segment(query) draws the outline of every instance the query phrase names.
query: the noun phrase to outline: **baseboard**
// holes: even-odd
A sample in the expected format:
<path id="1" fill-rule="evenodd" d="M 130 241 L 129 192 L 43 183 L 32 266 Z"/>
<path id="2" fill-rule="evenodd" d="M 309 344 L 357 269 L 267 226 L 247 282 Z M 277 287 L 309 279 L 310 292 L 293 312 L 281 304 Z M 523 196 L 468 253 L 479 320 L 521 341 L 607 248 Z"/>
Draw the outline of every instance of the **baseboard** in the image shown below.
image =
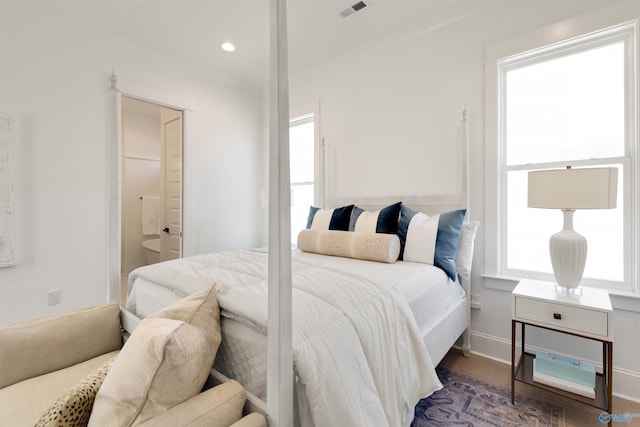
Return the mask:
<path id="1" fill-rule="evenodd" d="M 613 394 L 618 397 L 638 403 L 640 403 L 640 373 L 620 368 L 613 367 L 614 380 L 613 385 L 614 389 Z"/>
<path id="2" fill-rule="evenodd" d="M 471 353 L 507 364 L 511 364 L 511 341 L 503 338 L 472 331 L 471 334 Z M 613 366 L 613 394 L 618 397 L 631 401 L 640 403 L 640 372 L 636 372 Z M 597 367 L 601 369 L 601 362 L 588 361 Z M 550 351 L 545 349 L 538 349 L 541 350 Z"/>

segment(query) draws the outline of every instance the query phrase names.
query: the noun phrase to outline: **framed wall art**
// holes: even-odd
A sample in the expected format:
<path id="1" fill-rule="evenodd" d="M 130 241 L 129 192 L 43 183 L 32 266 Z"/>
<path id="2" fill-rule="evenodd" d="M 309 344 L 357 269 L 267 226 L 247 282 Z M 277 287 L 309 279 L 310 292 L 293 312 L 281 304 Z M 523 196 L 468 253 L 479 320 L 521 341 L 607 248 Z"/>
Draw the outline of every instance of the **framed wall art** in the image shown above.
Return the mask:
<path id="1" fill-rule="evenodd" d="M 0 113 L 0 267 L 7 267 L 15 264 L 14 241 L 14 221 L 15 217 L 14 204 L 14 138 L 13 123 L 10 117 Z"/>

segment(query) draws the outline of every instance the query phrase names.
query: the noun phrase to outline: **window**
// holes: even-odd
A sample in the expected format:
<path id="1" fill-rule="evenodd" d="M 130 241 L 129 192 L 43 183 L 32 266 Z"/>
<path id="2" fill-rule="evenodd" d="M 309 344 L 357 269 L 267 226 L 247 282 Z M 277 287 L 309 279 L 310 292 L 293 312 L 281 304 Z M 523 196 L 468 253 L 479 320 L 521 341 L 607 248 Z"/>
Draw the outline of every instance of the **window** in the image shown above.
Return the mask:
<path id="1" fill-rule="evenodd" d="M 314 204 L 315 158 L 315 137 L 314 114 L 290 120 L 290 170 L 291 192 L 291 235 L 292 243 L 296 243 L 298 232 L 306 227 L 309 207 Z"/>
<path id="2" fill-rule="evenodd" d="M 618 200 L 616 209 L 602 210 L 578 210 L 574 216 L 574 229 L 588 240 L 588 255 L 582 284 L 626 292 L 637 292 L 636 285 L 637 216 L 637 187 L 637 143 L 635 139 L 635 118 L 634 59 L 635 23 L 576 37 L 548 47 L 497 59 L 497 111 L 498 169 L 496 179 L 498 192 L 496 232 L 498 236 L 497 274 L 505 276 L 553 279 L 548 247 L 549 237 L 562 229 L 562 212 L 557 210 L 527 208 L 527 175 L 530 170 L 557 169 L 570 165 L 574 167 L 614 166 L 618 168 Z"/>

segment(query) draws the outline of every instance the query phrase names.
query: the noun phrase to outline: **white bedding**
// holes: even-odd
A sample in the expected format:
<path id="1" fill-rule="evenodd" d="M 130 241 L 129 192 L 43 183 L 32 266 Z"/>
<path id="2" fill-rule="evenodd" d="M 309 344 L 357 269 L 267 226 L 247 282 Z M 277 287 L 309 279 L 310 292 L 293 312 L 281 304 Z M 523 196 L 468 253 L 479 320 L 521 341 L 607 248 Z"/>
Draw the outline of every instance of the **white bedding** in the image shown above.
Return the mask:
<path id="1" fill-rule="evenodd" d="M 419 294 L 414 288 L 416 279 L 428 274 L 420 264 L 400 263 L 391 266 L 377 263 L 316 255 L 295 251 L 292 260 L 294 337 L 294 365 L 297 376 L 300 417 L 304 425 L 326 426 L 333 425 L 366 426 L 377 425 L 408 426 L 413 418 L 414 407 L 419 399 L 430 394 L 441 387 L 408 303 L 402 292 Z M 165 288 L 158 303 L 165 304 L 173 292 L 178 299 L 213 283 L 218 289 L 221 308 L 230 316 L 259 329 L 267 329 L 267 255 L 262 253 L 247 251 L 231 251 L 186 258 L 140 268 L 130 275 L 130 292 L 126 308 L 141 318 L 158 309 L 147 301 L 147 292 L 152 286 Z"/>
<path id="2" fill-rule="evenodd" d="M 418 329 L 422 332 L 428 329 L 435 320 L 439 319 L 463 298 L 465 297 L 465 292 L 459 284 L 452 282 L 442 269 L 426 264 L 400 261 L 394 264 L 389 264 L 364 261 L 338 257 L 330 257 L 309 253 L 299 252 L 295 255 L 307 259 L 320 259 L 320 262 L 327 263 L 349 269 L 353 267 L 365 269 L 371 273 L 371 277 L 379 277 L 398 290 L 407 302 L 415 318 Z"/>
<path id="3" fill-rule="evenodd" d="M 264 329 L 260 329 L 223 311 L 223 318 L 221 324 L 224 339 L 218 351 L 214 367 L 227 377 L 234 378 L 241 382 L 246 389 L 262 400 L 266 400 L 267 340 Z M 400 263 L 386 267 L 404 271 L 407 281 L 399 284 L 399 290 L 407 301 L 416 321 L 418 328 L 423 336 L 440 320 L 462 301 L 465 295 L 464 290 L 456 283 L 451 282 L 443 270 L 427 264 Z M 341 263 L 340 258 L 328 259 L 328 262 Z M 432 348 L 427 348 L 434 362 Z"/>

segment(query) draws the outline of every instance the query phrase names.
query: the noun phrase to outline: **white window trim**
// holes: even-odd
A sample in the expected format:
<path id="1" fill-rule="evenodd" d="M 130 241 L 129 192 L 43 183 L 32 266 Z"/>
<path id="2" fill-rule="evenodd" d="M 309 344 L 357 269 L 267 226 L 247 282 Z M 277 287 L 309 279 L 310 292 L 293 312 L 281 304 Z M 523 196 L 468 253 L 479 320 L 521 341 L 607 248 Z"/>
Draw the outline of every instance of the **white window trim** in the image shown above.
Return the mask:
<path id="1" fill-rule="evenodd" d="M 314 121 L 314 119 L 315 113 L 309 113 L 301 116 L 295 117 L 290 119 L 289 124 L 290 128 L 291 127 L 304 124 L 310 122 Z"/>
<path id="2" fill-rule="evenodd" d="M 324 207 L 324 190 L 325 186 L 324 155 L 324 145 L 321 138 L 320 127 L 320 112 L 318 108 L 318 111 L 291 118 L 289 122 L 289 127 L 300 125 L 310 122 L 314 122 L 314 206 Z"/>
<path id="3" fill-rule="evenodd" d="M 496 283 L 495 289 L 508 289 L 512 286 L 499 285 L 499 281 L 512 282 L 519 280 L 516 271 L 507 271 L 503 268 L 500 250 L 504 242 L 500 226 L 504 213 L 500 204 L 500 196 L 504 190 L 501 167 L 504 153 L 501 151 L 499 110 L 501 101 L 500 76 L 501 64 L 517 54 L 521 59 L 524 52 L 539 54 L 548 51 L 552 56 L 554 47 L 569 40 L 580 38 L 586 41 L 576 46 L 583 46 L 593 41 L 584 38 L 586 34 L 598 33 L 602 35 L 602 30 L 609 28 L 615 38 L 622 27 L 629 26 L 633 28 L 633 46 L 636 51 L 626 53 L 634 60 L 627 61 L 628 67 L 627 74 L 631 81 L 626 82 L 632 90 L 626 100 L 626 155 L 624 161 L 629 163 L 629 185 L 625 186 L 625 198 L 629 204 L 624 213 L 625 224 L 629 224 L 631 237 L 625 241 L 625 251 L 630 260 L 626 265 L 624 287 L 616 288 L 608 287 L 610 293 L 623 296 L 640 297 L 638 256 L 640 252 L 640 240 L 638 219 L 639 209 L 638 196 L 640 185 L 638 158 L 637 125 L 637 50 L 640 45 L 637 31 L 638 9 L 629 4 L 620 3 L 560 22 L 487 46 L 485 52 L 485 175 L 486 190 L 485 223 L 485 272 L 486 282 L 489 288 L 492 283 Z"/>
<path id="4" fill-rule="evenodd" d="M 314 166 L 313 181 L 294 181 L 290 180 L 291 192 L 292 226 L 291 241 L 292 247 L 296 245 L 297 241 L 297 234 L 293 228 L 294 226 L 298 224 L 298 219 L 296 216 L 295 225 L 293 214 L 294 192 L 295 188 L 304 187 L 312 185 L 314 191 L 312 203 L 314 206 L 318 206 L 318 197 L 319 193 L 318 184 L 318 180 L 322 178 L 319 159 L 319 134 L 317 122 L 317 117 L 319 116 L 316 112 L 312 112 L 289 119 L 289 131 L 295 127 L 311 123 L 313 124 L 313 160 Z M 307 222 L 303 222 L 303 228 L 306 223 Z"/>

